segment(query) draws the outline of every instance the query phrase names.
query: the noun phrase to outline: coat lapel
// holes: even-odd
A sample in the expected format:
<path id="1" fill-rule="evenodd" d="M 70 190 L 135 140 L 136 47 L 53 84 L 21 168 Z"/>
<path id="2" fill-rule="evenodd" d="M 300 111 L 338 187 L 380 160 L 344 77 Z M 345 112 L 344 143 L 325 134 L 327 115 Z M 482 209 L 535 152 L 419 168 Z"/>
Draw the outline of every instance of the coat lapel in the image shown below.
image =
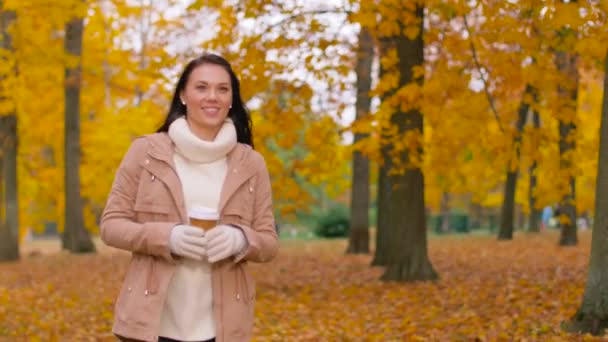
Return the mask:
<path id="1" fill-rule="evenodd" d="M 250 151 L 247 147 L 237 144 L 237 146 L 232 150 L 228 156 L 228 162 L 227 171 L 220 195 L 220 199 L 218 207 L 218 212 L 222 212 L 229 199 L 233 196 L 240 186 L 243 184 L 256 173 L 255 161 L 251 157 Z"/>
<path id="2" fill-rule="evenodd" d="M 149 162 L 144 162 L 144 167 L 166 184 L 170 192 L 174 202 L 180 212 L 180 216 L 183 221 L 187 223 L 187 215 L 182 185 L 176 170 L 173 157 L 175 147 L 169 137 L 165 134 L 154 134 L 149 136 L 151 143 L 147 154 L 151 157 Z M 257 172 L 255 161 L 251 156 L 251 151 L 249 147 L 237 144 L 233 150 L 227 155 L 227 169 L 226 174 L 220 195 L 218 210 L 221 213 L 227 203 L 240 187 L 243 184 Z"/>
<path id="3" fill-rule="evenodd" d="M 148 154 L 151 158 L 144 162 L 144 166 L 149 172 L 153 174 L 166 184 L 170 192 L 172 198 L 179 211 L 180 217 L 183 222 L 187 222 L 187 214 L 185 206 L 183 190 L 181 182 L 177 173 L 173 158 L 174 148 L 173 144 L 167 135 L 151 135 L 151 142 Z"/>

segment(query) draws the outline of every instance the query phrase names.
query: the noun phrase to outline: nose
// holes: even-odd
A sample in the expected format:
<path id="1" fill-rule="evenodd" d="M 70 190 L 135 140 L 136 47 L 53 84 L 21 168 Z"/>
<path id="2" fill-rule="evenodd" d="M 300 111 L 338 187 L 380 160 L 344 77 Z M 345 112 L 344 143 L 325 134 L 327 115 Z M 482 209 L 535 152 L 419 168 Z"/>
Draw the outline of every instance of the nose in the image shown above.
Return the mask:
<path id="1" fill-rule="evenodd" d="M 211 88 L 207 93 L 207 100 L 215 101 L 217 98 L 217 90 L 213 88 Z"/>

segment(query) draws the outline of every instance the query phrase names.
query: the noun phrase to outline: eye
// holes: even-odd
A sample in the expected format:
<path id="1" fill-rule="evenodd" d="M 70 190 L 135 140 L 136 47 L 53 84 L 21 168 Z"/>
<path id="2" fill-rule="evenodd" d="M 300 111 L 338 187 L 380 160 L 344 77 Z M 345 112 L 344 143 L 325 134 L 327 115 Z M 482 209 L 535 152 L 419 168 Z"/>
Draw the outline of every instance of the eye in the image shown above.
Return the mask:
<path id="1" fill-rule="evenodd" d="M 223 87 L 219 89 L 223 92 L 228 92 L 229 90 L 229 88 L 227 87 Z"/>
<path id="2" fill-rule="evenodd" d="M 198 85 L 196 88 L 196 89 L 201 90 L 202 90 L 206 89 L 206 85 Z"/>

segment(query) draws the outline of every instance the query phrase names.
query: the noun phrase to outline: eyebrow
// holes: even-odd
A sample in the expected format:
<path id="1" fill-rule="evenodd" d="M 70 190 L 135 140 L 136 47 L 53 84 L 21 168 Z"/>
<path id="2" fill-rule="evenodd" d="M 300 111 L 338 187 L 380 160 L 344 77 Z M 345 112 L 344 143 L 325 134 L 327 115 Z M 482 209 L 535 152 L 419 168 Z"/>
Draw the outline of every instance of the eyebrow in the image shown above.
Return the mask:
<path id="1" fill-rule="evenodd" d="M 197 81 L 196 84 L 202 84 L 206 85 L 210 83 L 206 81 Z M 220 82 L 222 83 L 218 83 L 218 85 L 230 85 L 230 83 L 226 82 Z"/>

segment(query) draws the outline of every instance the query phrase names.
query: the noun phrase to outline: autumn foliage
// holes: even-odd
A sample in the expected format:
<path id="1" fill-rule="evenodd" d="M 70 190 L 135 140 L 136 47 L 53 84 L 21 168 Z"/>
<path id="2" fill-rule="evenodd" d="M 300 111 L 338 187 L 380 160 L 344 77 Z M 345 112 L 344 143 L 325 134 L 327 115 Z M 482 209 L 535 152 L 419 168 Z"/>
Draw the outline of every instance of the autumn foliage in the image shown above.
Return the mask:
<path id="1" fill-rule="evenodd" d="M 14 14 L 15 20 L 2 34 L 2 44 L 10 35 L 13 47 L 0 49 L 0 115 L 15 115 L 18 121 L 18 154 L 19 232 L 22 240 L 28 231 L 40 232 L 50 222 L 64 230 L 64 97 L 65 69 L 81 64 L 80 110 L 81 194 L 86 228 L 94 234 L 117 166 L 133 138 L 155 131 L 165 115 L 177 75 L 185 62 L 207 50 L 227 56 L 242 81 L 242 94 L 252 113 L 256 149 L 263 154 L 270 170 L 277 218 L 281 224 L 329 201 L 348 202 L 352 150 L 359 150 L 371 160 L 371 203 L 375 205 L 377 169 L 383 163 L 381 147 L 392 146 L 396 174 L 402 171 L 398 152 L 413 151 L 410 161 L 424 173 L 424 205 L 430 214 L 452 209 L 497 211 L 504 199 L 505 172 L 519 171 L 514 196 L 519 215 L 566 200 L 580 216 L 593 217 L 596 185 L 605 47 L 608 43 L 608 1 L 506 1 L 416 0 L 316 2 L 311 1 L 153 0 L 2 0 L 0 10 Z M 572 317 L 581 298 L 589 259 L 590 235 L 582 232 L 580 245 L 566 249 L 556 247 L 556 234 L 523 235 L 518 233 L 511 243 L 501 243 L 488 236 L 434 238 L 429 242 L 429 257 L 440 278 L 437 282 L 404 284 L 379 282 L 383 269 L 369 266 L 371 256 L 344 256 L 344 241 L 286 242 L 279 257 L 269 265 L 251 265 L 259 284 L 255 335 L 258 340 L 477 340 L 481 341 L 542 340 L 593 340 L 561 332 L 559 323 Z M 0 339 L 65 340 L 111 340 L 112 307 L 129 255 L 102 247 L 98 255 L 75 256 L 62 253 L 33 253 L 26 243 L 24 260 L 0 265 Z M 350 116 L 355 102 L 356 36 L 362 26 L 375 38 L 370 115 L 354 122 Z M 378 46 L 395 37 L 413 39 L 422 33 L 424 62 L 410 70 L 419 83 L 401 84 L 398 53 Z M 81 60 L 64 53 L 64 25 L 76 16 L 85 20 Z M 423 131 L 398 132 L 390 122 L 395 112 L 414 109 L 423 115 Z M 534 126 L 529 114 L 521 130 L 516 125 L 522 103 L 539 116 L 539 125 Z M 365 133 L 365 139 L 349 146 L 352 133 Z M 424 7 L 424 25 L 412 9 Z M 558 64 L 562 57 L 569 61 L 569 74 Z M 561 125 L 572 127 L 565 136 L 559 133 Z M 452 199 L 446 209 L 441 202 L 449 195 Z M 573 146 L 562 154 L 561 142 Z M 572 183 L 577 193 L 570 202 Z"/>
<path id="2" fill-rule="evenodd" d="M 396 1 L 348 1 L 340 5 L 247 0 L 234 7 L 231 1 L 210 0 L 185 3 L 174 0 L 150 1 L 2 0 L 3 11 L 14 11 L 16 19 L 6 32 L 13 37 L 13 51 L 2 50 L 0 70 L 0 115 L 17 113 L 19 142 L 19 197 L 21 232 L 42 230 L 46 222 L 56 222 L 63 230 L 63 75 L 65 66 L 74 66 L 78 61 L 63 52 L 63 27 L 72 17 L 84 17 L 81 100 L 82 190 L 86 227 L 94 233 L 117 165 L 133 137 L 155 131 L 165 114 L 176 75 L 187 60 L 207 50 L 222 53 L 232 62 L 242 80 L 243 95 L 252 110 L 256 145 L 267 160 L 272 175 L 277 210 L 282 216 L 307 209 L 316 199 L 305 186 L 319 186 L 330 197 L 344 196 L 350 184 L 348 135 L 342 133 L 371 132 L 370 138 L 354 146 L 379 163 L 379 145 L 390 144 L 398 151 L 424 145 L 425 155 L 419 161 L 425 174 L 426 202 L 431 209 L 437 209 L 443 193 L 470 196 L 473 203 L 495 209 L 501 202 L 505 168 L 520 168 L 516 202 L 524 212 L 529 212 L 529 181 L 523 174 L 536 161 L 538 182 L 532 191 L 538 207 L 557 202 L 567 192 L 568 176 L 576 177 L 578 213 L 593 211 L 593 205 L 601 91 L 601 61 L 606 40 L 606 2 L 547 2 L 541 7 L 535 1 L 501 2 L 425 1 L 425 65 L 413 71 L 416 76 L 424 75 L 424 84 L 394 89 L 399 72 L 392 69 L 396 54 L 390 50 L 377 58 L 376 65 L 391 71 L 375 81 L 371 95 L 377 99 L 392 90 L 395 94 L 371 110 L 374 116 L 350 124 L 349 110 L 355 103 L 354 66 L 356 62 L 356 31 L 362 26 L 369 28 L 376 40 L 402 32 L 409 37 L 419 34 L 409 4 Z M 555 89 L 565 81 L 557 75 L 553 53 L 564 50 L 576 52 L 580 76 L 577 110 L 565 112 Z M 516 109 L 524 99 L 523 91 L 528 83 L 538 88 L 539 99 L 531 107 L 540 112 L 542 127 L 526 126 L 521 136 L 521 163 L 513 163 Z M 392 135 L 387 120 L 394 108 L 420 108 L 424 116 L 424 137 Z M 576 123 L 576 149 L 566 157 L 576 162 L 568 169 L 559 168 L 557 119 Z M 559 29 L 568 26 L 576 38 L 560 40 Z M 299 153 L 280 154 L 298 145 Z M 379 130 L 389 138 L 379 141 Z"/>
<path id="3" fill-rule="evenodd" d="M 555 244 L 557 234 L 547 231 L 538 236 L 518 235 L 513 242 L 498 242 L 491 236 L 453 236 L 430 239 L 429 255 L 441 278 L 437 282 L 413 283 L 384 283 L 378 280 L 382 268 L 369 266 L 370 256 L 344 256 L 345 241 L 284 241 L 279 257 L 270 264 L 250 265 L 257 283 L 255 341 L 398 341 L 514 341 L 594 341 L 589 337 L 569 335 L 560 331 L 560 322 L 569 318 L 576 310 L 582 296 L 588 260 L 590 233 L 581 234 L 582 243 L 578 247 L 560 248 Z M 110 334 L 114 302 L 129 258 L 127 254 L 116 250 L 102 248 L 99 255 L 45 254 L 49 247 L 26 246 L 27 254 L 42 248 L 43 254 L 26 258 L 19 262 L 0 265 L 0 340 L 83 341 L 114 340 Z"/>

